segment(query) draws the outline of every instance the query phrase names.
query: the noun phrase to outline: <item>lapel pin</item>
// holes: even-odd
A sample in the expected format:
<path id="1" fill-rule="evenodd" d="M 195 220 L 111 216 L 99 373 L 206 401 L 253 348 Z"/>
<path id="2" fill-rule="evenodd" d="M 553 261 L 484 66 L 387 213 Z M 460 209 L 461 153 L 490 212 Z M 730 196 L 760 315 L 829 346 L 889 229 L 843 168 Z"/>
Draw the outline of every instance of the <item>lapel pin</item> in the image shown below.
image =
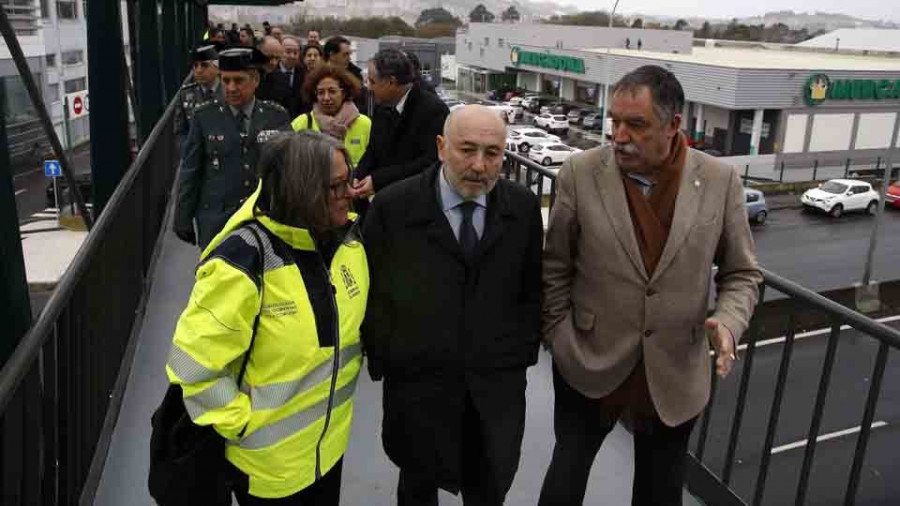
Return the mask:
<path id="1" fill-rule="evenodd" d="M 694 186 L 698 188 L 700 187 L 700 182 L 699 180 L 695 180 L 694 182 Z"/>

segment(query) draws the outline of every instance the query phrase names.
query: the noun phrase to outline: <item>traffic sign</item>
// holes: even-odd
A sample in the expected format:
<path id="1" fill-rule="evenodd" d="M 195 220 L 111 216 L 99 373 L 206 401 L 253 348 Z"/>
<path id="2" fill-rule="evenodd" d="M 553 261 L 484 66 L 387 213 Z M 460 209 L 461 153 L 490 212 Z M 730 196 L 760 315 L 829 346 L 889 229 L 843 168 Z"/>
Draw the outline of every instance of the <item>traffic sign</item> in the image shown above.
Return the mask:
<path id="1" fill-rule="evenodd" d="M 76 92 L 65 95 L 67 111 L 69 120 L 79 118 L 89 114 L 89 92 L 86 90 Z"/>
<path id="2" fill-rule="evenodd" d="M 50 177 L 61 177 L 61 169 L 60 164 L 58 160 L 44 160 L 44 170 L 45 176 Z"/>

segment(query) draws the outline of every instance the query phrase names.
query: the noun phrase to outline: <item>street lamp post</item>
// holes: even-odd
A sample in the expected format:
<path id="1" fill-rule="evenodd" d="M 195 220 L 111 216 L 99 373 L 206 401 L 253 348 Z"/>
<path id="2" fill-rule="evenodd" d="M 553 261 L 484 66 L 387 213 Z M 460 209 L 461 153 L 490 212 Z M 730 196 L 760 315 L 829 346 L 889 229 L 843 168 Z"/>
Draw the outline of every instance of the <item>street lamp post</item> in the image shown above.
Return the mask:
<path id="1" fill-rule="evenodd" d="M 607 47 L 607 53 L 605 65 L 605 81 L 603 93 L 603 116 L 601 120 L 601 136 L 605 144 L 608 135 L 606 118 L 609 114 L 609 92 L 611 67 L 610 63 L 611 55 L 611 42 L 608 42 Z M 609 16 L 609 22 L 608 26 L 611 34 L 611 30 L 613 26 L 613 21 L 614 15 L 620 0 L 616 0 L 613 8 Z"/>

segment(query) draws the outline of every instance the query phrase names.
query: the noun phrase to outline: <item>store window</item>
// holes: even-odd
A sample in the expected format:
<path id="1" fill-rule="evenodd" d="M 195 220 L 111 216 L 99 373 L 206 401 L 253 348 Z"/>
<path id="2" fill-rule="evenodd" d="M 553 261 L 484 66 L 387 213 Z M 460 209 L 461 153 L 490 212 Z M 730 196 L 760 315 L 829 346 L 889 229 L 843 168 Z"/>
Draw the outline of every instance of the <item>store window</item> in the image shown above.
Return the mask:
<path id="1" fill-rule="evenodd" d="M 498 43 L 497 41 L 498 47 L 504 47 L 504 42 L 505 42 L 504 38 L 498 38 Z"/>
<path id="2" fill-rule="evenodd" d="M 56 67 L 56 54 L 49 54 L 45 55 L 46 66 L 51 68 Z"/>
<path id="3" fill-rule="evenodd" d="M 77 13 L 76 2 L 72 1 L 67 1 L 57 0 L 57 17 L 61 19 L 68 19 L 72 20 L 77 19 Z"/>
<path id="4" fill-rule="evenodd" d="M 80 91 L 86 90 L 86 78 L 81 78 L 65 81 L 64 85 L 64 89 L 66 94 L 74 93 Z"/>
<path id="5" fill-rule="evenodd" d="M 64 51 L 62 54 L 62 63 L 67 66 L 72 65 L 76 65 L 84 63 L 84 54 L 83 50 L 73 50 L 69 51 Z"/>
<path id="6" fill-rule="evenodd" d="M 0 0 L 15 33 L 20 36 L 37 35 L 38 23 L 41 13 L 37 12 L 40 6 L 31 0 Z"/>
<path id="7" fill-rule="evenodd" d="M 60 100 L 59 95 L 59 84 L 58 83 L 54 84 L 48 84 L 49 93 L 48 98 L 52 104 L 52 102 L 57 102 Z"/>

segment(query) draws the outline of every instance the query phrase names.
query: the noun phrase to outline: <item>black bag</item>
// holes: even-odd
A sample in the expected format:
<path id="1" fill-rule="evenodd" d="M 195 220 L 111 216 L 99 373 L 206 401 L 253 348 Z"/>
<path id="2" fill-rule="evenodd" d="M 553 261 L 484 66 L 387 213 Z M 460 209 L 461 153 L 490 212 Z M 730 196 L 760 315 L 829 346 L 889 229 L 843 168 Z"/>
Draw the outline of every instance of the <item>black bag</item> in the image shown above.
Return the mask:
<path id="1" fill-rule="evenodd" d="M 159 506 L 232 506 L 232 494 L 225 456 L 225 439 L 211 426 L 199 426 L 193 423 L 185 408 L 181 386 L 172 384 L 168 389 L 161 404 L 151 418 L 152 432 L 150 443 L 150 466 L 148 484 L 150 494 Z M 256 335 L 259 322 L 259 313 L 254 320 L 250 346 L 244 356 L 237 383 L 241 385 Z M 246 227 L 256 238 L 259 256 L 261 279 L 263 270 L 264 258 L 261 238 L 252 227 Z M 261 280 L 260 285 L 260 301 L 263 294 L 263 284 Z"/>

